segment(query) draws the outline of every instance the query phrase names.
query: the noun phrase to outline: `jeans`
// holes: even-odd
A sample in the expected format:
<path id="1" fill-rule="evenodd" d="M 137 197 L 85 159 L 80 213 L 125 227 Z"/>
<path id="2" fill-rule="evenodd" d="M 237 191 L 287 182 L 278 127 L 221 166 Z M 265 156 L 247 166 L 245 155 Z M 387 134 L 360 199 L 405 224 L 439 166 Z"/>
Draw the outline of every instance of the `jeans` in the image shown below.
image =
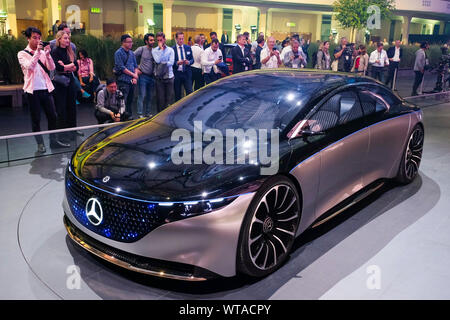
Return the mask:
<path id="1" fill-rule="evenodd" d="M 130 114 L 131 116 L 132 112 L 132 105 L 134 97 L 134 85 L 130 82 L 118 81 L 117 84 L 119 88 L 119 90 L 123 93 L 125 101 L 126 107 L 126 112 Z"/>
<path id="2" fill-rule="evenodd" d="M 166 108 L 168 106 L 173 103 L 174 99 L 174 78 L 170 78 L 172 79 L 157 79 L 156 82 L 157 104 L 158 112 L 160 112 Z"/>
<path id="3" fill-rule="evenodd" d="M 146 116 L 150 115 L 155 115 L 158 113 L 155 106 L 152 105 L 152 93 L 155 83 L 153 77 L 145 74 L 141 74 L 139 78 L 138 84 L 139 88 L 139 92 L 137 104 L 137 116 L 147 115 Z M 145 108 L 143 107 L 145 103 Z"/>
<path id="4" fill-rule="evenodd" d="M 175 101 L 177 101 L 181 99 L 182 92 L 182 88 L 183 86 L 186 93 L 186 95 L 188 95 L 193 92 L 192 91 L 192 76 L 190 72 L 183 72 L 175 71 L 174 84 L 175 97 Z"/>
<path id="5" fill-rule="evenodd" d="M 32 131 L 37 132 L 41 131 L 40 126 L 41 109 L 42 107 L 47 118 L 48 126 L 48 130 L 55 130 L 56 128 L 57 116 L 53 96 L 46 90 L 38 90 L 33 92 L 33 94 L 26 93 L 26 98 L 30 109 L 32 126 Z M 37 144 L 43 144 L 43 139 L 42 135 L 36 135 L 35 137 Z M 50 134 L 50 142 L 57 140 L 55 134 Z"/>
<path id="6" fill-rule="evenodd" d="M 82 77 L 82 81 L 86 85 L 81 88 L 91 95 L 93 95 L 93 94 L 99 85 L 100 83 L 97 77 L 98 76 L 93 76 L 93 80 L 94 81 L 90 82 L 90 76 L 86 77 Z"/>
<path id="7" fill-rule="evenodd" d="M 418 71 L 414 71 L 415 73 L 415 77 L 412 91 L 412 95 L 417 95 L 417 90 L 420 85 L 422 82 L 423 76 L 424 74 L 422 72 Z"/>
<path id="8" fill-rule="evenodd" d="M 385 68 L 381 67 L 372 66 L 372 76 L 373 78 L 378 80 L 382 82 L 383 82 L 384 78 L 384 69 Z"/>

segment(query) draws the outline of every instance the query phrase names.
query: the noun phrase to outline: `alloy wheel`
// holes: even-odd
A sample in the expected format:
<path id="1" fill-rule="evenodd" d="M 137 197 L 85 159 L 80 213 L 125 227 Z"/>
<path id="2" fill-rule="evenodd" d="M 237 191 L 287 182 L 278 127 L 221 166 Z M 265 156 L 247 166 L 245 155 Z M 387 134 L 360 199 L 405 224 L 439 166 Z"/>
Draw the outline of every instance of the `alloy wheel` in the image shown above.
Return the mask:
<path id="1" fill-rule="evenodd" d="M 279 184 L 269 189 L 260 200 L 253 215 L 250 225 L 248 244 L 248 250 L 253 266 L 260 270 L 267 270 L 277 265 L 287 254 L 294 240 L 299 218 L 298 200 L 296 194 L 290 186 L 286 184 Z"/>

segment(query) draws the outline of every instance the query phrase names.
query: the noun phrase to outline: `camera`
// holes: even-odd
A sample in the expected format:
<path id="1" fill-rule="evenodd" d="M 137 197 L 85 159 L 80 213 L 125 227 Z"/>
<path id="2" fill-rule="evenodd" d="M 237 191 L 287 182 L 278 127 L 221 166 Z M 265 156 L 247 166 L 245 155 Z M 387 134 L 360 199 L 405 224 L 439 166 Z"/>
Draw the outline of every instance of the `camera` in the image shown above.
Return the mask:
<path id="1" fill-rule="evenodd" d="M 51 44 L 50 43 L 50 42 L 45 41 L 41 41 L 42 46 L 45 47 Z"/>
<path id="2" fill-rule="evenodd" d="M 122 92 L 120 91 L 116 91 L 116 98 L 117 100 L 121 100 L 124 99 L 124 96 Z"/>

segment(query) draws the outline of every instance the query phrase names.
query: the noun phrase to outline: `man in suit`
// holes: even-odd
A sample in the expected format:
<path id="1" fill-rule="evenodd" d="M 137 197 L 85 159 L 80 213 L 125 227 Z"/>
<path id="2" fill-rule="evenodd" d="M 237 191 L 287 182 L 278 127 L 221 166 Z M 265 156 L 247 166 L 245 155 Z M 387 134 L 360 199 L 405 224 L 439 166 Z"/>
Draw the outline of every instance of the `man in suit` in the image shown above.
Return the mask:
<path id="1" fill-rule="evenodd" d="M 226 44 L 229 43 L 229 39 L 227 33 L 227 31 L 223 31 L 222 37 L 221 38 L 221 42 L 222 44 Z"/>
<path id="2" fill-rule="evenodd" d="M 395 69 L 398 73 L 399 64 L 402 58 L 403 53 L 403 49 L 400 47 L 401 43 L 399 39 L 395 41 L 395 46 L 390 47 L 387 52 L 387 54 L 389 61 L 388 77 L 385 84 L 388 86 L 392 81 L 392 85 L 393 85 Z"/>
<path id="3" fill-rule="evenodd" d="M 174 83 L 175 101 L 181 100 L 182 86 L 183 86 L 187 96 L 192 92 L 192 73 L 191 66 L 194 62 L 191 47 L 184 44 L 184 33 L 180 31 L 175 34 L 176 44 L 173 48 L 175 55 L 175 62 L 173 68 L 175 78 Z"/>
<path id="4" fill-rule="evenodd" d="M 237 45 L 231 50 L 233 63 L 233 73 L 237 73 L 249 70 L 252 63 L 252 59 L 250 55 L 250 51 L 246 48 L 247 40 L 243 34 L 239 34 L 237 37 Z"/>

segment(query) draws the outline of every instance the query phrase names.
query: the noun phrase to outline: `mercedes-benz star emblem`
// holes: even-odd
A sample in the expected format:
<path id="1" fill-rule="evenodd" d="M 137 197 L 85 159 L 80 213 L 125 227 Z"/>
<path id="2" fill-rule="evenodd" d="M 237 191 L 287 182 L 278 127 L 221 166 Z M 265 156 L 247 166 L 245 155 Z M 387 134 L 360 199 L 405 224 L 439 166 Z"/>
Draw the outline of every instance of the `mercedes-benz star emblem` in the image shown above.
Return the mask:
<path id="1" fill-rule="evenodd" d="M 105 183 L 106 183 L 110 180 L 110 176 L 105 176 L 102 181 Z"/>
<path id="2" fill-rule="evenodd" d="M 103 213 L 101 205 L 99 201 L 95 198 L 91 198 L 87 201 L 86 208 L 86 215 L 89 221 L 95 226 L 97 226 L 101 224 L 103 219 Z"/>

